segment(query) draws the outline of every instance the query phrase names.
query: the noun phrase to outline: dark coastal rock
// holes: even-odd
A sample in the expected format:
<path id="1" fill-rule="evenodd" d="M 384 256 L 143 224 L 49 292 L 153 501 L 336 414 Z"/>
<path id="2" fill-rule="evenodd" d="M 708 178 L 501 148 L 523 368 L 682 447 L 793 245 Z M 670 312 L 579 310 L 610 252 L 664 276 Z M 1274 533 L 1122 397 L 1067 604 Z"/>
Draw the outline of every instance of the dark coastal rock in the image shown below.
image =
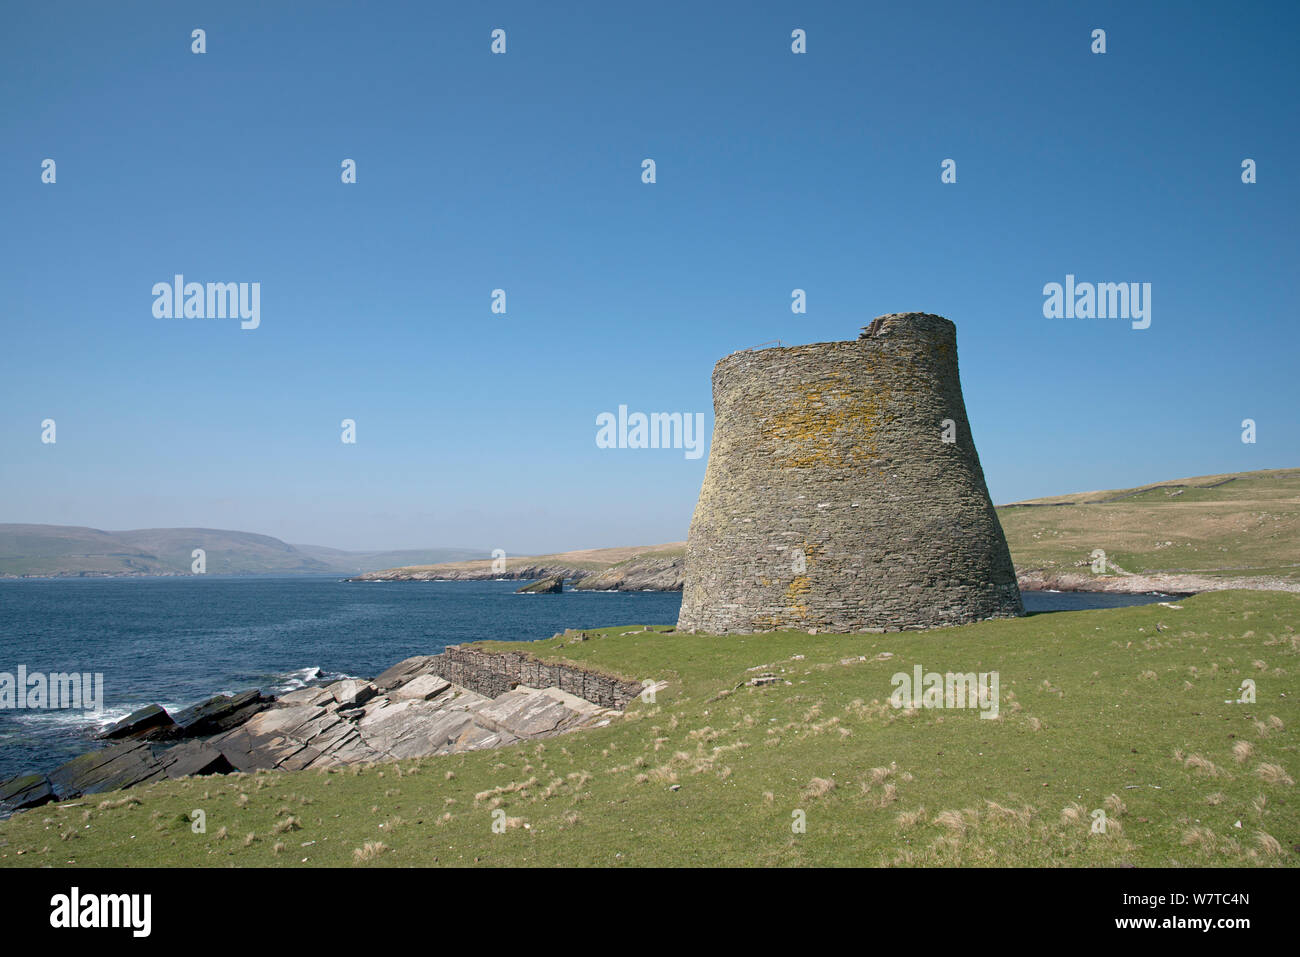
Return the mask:
<path id="1" fill-rule="evenodd" d="M 104 740 L 117 740 L 131 738 L 154 737 L 165 733 L 176 724 L 169 714 L 160 705 L 152 704 L 131 713 L 100 733 L 97 737 Z"/>
<path id="2" fill-rule="evenodd" d="M 47 777 L 41 774 L 29 774 L 10 779 L 0 784 L 0 812 L 10 812 L 40 806 L 55 799 L 55 794 Z"/>
<path id="3" fill-rule="evenodd" d="M 241 724 L 270 705 L 270 699 L 264 698 L 258 689 L 252 689 L 232 696 L 218 695 L 203 702 L 180 711 L 174 717 L 175 728 L 171 734 L 181 737 L 196 737 L 224 732 Z"/>
<path id="4" fill-rule="evenodd" d="M 159 761 L 155 759 L 150 745 L 142 741 L 127 741 L 82 755 L 64 764 L 49 774 L 48 779 L 59 800 L 129 787 L 165 776 L 165 772 Z"/>
<path id="5" fill-rule="evenodd" d="M 158 762 L 168 778 L 229 773 L 237 770 L 221 752 L 202 741 L 195 740 L 185 742 L 168 749 L 158 756 Z"/>
<path id="6" fill-rule="evenodd" d="M 528 585 L 522 587 L 516 590 L 516 594 L 559 594 L 563 592 L 563 578 L 557 575 L 547 577 Z"/>

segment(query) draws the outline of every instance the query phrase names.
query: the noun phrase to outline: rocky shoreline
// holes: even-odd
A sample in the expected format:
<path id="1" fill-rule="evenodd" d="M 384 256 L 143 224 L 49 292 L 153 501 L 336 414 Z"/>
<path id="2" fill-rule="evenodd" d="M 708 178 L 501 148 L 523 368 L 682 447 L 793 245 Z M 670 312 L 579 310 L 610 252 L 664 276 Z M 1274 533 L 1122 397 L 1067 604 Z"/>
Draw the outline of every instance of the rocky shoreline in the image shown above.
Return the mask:
<path id="1" fill-rule="evenodd" d="M 593 568 L 586 564 L 547 561 L 510 564 L 503 570 L 495 570 L 490 562 L 447 563 L 443 565 L 403 567 L 367 573 L 346 579 L 351 582 L 390 581 L 487 581 L 491 580 L 536 581 L 558 577 L 578 591 L 681 591 L 685 572 L 685 559 L 683 555 L 646 553 L 605 567 Z"/>
<path id="2" fill-rule="evenodd" d="M 348 679 L 270 697 L 255 689 L 231 696 L 220 695 L 171 716 L 157 704 L 142 708 L 98 734 L 108 745 L 79 756 L 47 774 L 26 774 L 0 783 L 0 817 L 19 810 L 164 779 L 265 770 L 297 770 L 386 761 L 500 747 L 525 739 L 542 738 L 610 723 L 643 688 L 641 684 L 567 665 L 549 665 L 523 654 L 489 652 L 453 645 L 439 654 L 406 658 L 372 680 Z M 569 631 L 558 637 L 573 641 L 586 640 L 584 632 Z"/>

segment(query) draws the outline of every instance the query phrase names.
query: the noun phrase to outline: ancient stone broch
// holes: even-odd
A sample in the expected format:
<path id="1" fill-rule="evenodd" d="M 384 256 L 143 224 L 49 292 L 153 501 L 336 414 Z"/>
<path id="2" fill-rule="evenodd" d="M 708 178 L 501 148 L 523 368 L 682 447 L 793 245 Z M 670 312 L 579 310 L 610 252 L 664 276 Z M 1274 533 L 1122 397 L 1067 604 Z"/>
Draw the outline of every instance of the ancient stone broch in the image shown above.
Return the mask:
<path id="1" fill-rule="evenodd" d="M 1011 556 L 987 488 L 969 426 L 958 375 L 955 325 L 945 318 L 920 312 L 877 317 L 857 340 L 735 352 L 718 362 L 713 373 L 715 428 L 705 478 L 690 529 L 679 629 L 717 634 L 746 633 L 784 628 L 828 632 L 889 631 L 932 627 L 1024 614 Z"/>

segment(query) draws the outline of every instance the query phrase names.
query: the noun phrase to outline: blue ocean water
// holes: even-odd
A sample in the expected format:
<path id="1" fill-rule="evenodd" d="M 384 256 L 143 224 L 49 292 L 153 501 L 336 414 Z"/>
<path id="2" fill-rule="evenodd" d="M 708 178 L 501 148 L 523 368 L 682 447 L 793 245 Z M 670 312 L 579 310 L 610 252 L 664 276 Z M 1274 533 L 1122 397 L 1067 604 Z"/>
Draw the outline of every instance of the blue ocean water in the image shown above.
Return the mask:
<path id="1" fill-rule="evenodd" d="M 479 640 L 537 640 L 568 628 L 676 623 L 681 593 L 635 592 L 567 592 L 562 595 L 515 595 L 519 582 L 344 582 L 334 578 L 175 578 L 0 580 L 0 672 L 76 672 L 103 673 L 103 710 L 0 710 L 0 780 L 28 771 L 47 771 L 91 747 L 87 734 L 145 705 L 157 702 L 172 711 L 212 696 L 257 687 L 281 693 L 309 682 L 347 676 L 371 677 L 410 655 L 437 653 L 448 645 Z M 1159 600 L 1161 596 L 1134 596 L 1025 593 L 1025 605 L 1030 612 L 1105 607 Z"/>

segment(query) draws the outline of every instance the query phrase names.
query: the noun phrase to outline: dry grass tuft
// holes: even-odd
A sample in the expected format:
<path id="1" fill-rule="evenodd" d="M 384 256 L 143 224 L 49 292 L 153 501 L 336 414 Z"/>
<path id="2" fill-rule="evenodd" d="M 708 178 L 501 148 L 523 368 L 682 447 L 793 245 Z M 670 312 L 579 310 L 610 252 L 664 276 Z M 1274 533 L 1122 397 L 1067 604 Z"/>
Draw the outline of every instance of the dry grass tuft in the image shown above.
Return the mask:
<path id="1" fill-rule="evenodd" d="M 934 818 L 933 823 L 946 828 L 957 834 L 965 834 L 967 823 L 961 811 L 957 810 L 945 810 L 939 814 Z"/>
<path id="2" fill-rule="evenodd" d="M 98 810 L 105 810 L 118 809 L 134 805 L 139 805 L 143 802 L 138 798 L 133 796 L 128 796 L 114 800 L 104 800 L 98 804 Z"/>
<path id="3" fill-rule="evenodd" d="M 362 847 L 358 848 L 353 851 L 353 860 L 356 862 L 362 862 L 374 859 L 383 853 L 389 850 L 388 846 L 381 842 L 365 842 Z"/>
<path id="4" fill-rule="evenodd" d="M 1261 852 L 1267 856 L 1272 857 L 1280 855 L 1283 850 L 1279 841 L 1265 832 L 1260 831 L 1256 833 L 1256 843 L 1259 845 Z"/>
<path id="5" fill-rule="evenodd" d="M 1182 763 L 1184 767 L 1201 773 L 1210 777 L 1217 777 L 1224 773 L 1221 769 L 1210 760 L 1196 753 L 1193 753 L 1186 756 Z"/>
<path id="6" fill-rule="evenodd" d="M 1065 826 L 1076 824 L 1086 816 L 1086 808 L 1077 802 L 1073 802 L 1062 810 L 1060 817 L 1060 823 Z"/>
<path id="7" fill-rule="evenodd" d="M 802 791 L 802 796 L 805 800 L 821 798 L 832 791 L 836 788 L 836 783 L 830 779 L 814 777 Z"/>
<path id="8" fill-rule="evenodd" d="M 1268 784 L 1290 786 L 1295 783 L 1292 777 L 1279 765 L 1263 762 L 1256 767 L 1256 775 Z"/>

